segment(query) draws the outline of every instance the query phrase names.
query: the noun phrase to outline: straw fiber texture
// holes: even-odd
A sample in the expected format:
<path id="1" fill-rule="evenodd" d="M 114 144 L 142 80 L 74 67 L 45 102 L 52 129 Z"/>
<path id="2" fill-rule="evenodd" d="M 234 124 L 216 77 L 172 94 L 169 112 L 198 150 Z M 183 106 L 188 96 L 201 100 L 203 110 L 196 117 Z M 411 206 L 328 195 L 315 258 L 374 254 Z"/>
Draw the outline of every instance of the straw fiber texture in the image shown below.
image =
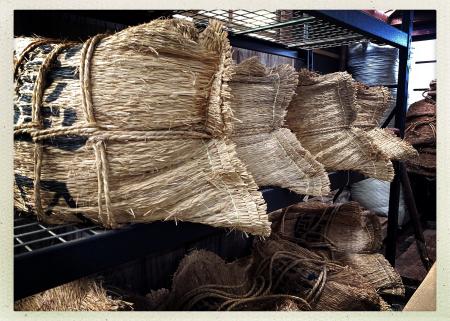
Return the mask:
<path id="1" fill-rule="evenodd" d="M 352 125 L 366 131 L 368 136 L 381 152 L 386 155 L 392 160 L 404 160 L 414 158 L 418 156 L 417 151 L 407 142 L 399 138 L 389 131 L 384 129 L 378 128 L 381 124 L 382 117 L 389 105 L 391 98 L 388 88 L 380 86 L 373 87 L 369 87 L 359 83 L 356 85 L 357 91 L 357 97 L 358 109 L 355 120 Z"/>
<path id="2" fill-rule="evenodd" d="M 327 248 L 334 251 L 341 251 L 355 253 L 372 253 L 380 249 L 382 244 L 380 224 L 374 215 L 367 212 L 356 202 L 349 202 L 341 204 L 326 204 L 316 201 L 311 201 L 293 205 L 278 213 L 274 213 L 269 218 L 272 222 L 272 230 L 291 239 L 300 244 L 309 248 Z"/>
<path id="3" fill-rule="evenodd" d="M 290 103 L 287 116 L 287 125 L 296 135 L 301 143 L 328 171 L 341 170 L 355 170 L 367 176 L 389 181 L 393 179 L 393 167 L 389 157 L 379 150 L 364 130 L 352 126 L 358 111 L 356 83 L 347 72 L 339 72 L 325 75 L 321 75 L 302 69 L 299 73 L 299 85 L 296 90 L 297 94 Z"/>
<path id="4" fill-rule="evenodd" d="M 380 294 L 404 295 L 404 288 L 399 275 L 381 255 L 377 253 L 380 249 L 382 244 L 381 226 L 375 215 L 368 211 L 363 210 L 356 202 L 351 202 L 334 205 L 312 201 L 292 206 L 282 211 L 271 213 L 269 218 L 272 222 L 272 230 L 283 238 L 301 245 L 329 259 L 334 260 L 345 266 L 349 266 L 360 274 Z"/>
<path id="5" fill-rule="evenodd" d="M 405 289 L 400 276 L 385 258 L 382 254 L 377 253 L 369 254 L 361 254 L 340 252 L 335 254 L 335 259 L 343 264 L 347 265 L 356 271 L 370 284 L 376 289 L 379 294 L 384 294 L 400 296 L 404 296 L 405 292 Z"/>
<path id="6" fill-rule="evenodd" d="M 14 304 L 14 311 L 113 311 L 130 309 L 131 304 L 122 300 L 111 298 L 107 293 L 100 283 L 92 279 L 87 279 L 83 278 L 78 280 L 59 286 L 17 301 Z"/>
<path id="7" fill-rule="evenodd" d="M 237 228 L 254 234 L 267 235 L 270 231 L 264 202 L 255 182 L 237 157 L 234 144 L 226 138 L 232 129 L 229 80 L 232 74 L 230 45 L 220 23 L 214 21 L 200 34 L 191 22 L 179 20 L 156 20 L 149 23 L 129 28 L 112 35 L 98 35 L 83 44 L 62 43 L 44 40 L 15 39 L 25 51 L 16 53 L 15 146 L 15 205 L 19 210 L 36 212 L 39 218 L 52 223 L 91 221 L 113 228 L 129 222 L 147 222 L 166 219 L 196 222 L 222 227 Z M 27 46 L 19 43 L 27 41 Z"/>
<path id="8" fill-rule="evenodd" d="M 284 64 L 273 68 L 267 68 L 259 62 L 257 56 L 246 60 L 235 66 L 234 75 L 230 84 L 232 91 L 231 105 L 234 116 L 234 130 L 232 138 L 236 145 L 238 155 L 251 173 L 259 186 L 278 186 L 290 189 L 299 194 L 322 195 L 329 192 L 329 180 L 322 165 L 315 160 L 310 153 L 303 148 L 293 133 L 288 129 L 282 128 L 288 105 L 295 92 L 298 80 L 298 76 L 293 67 Z"/>
<path id="9" fill-rule="evenodd" d="M 372 287 L 364 282 L 361 276 L 350 268 L 341 266 L 325 259 L 295 244 L 272 235 L 270 238 L 263 241 L 256 241 L 252 255 L 227 264 L 219 257 L 211 252 L 203 251 L 194 251 L 183 259 L 175 274 L 168 302 L 164 309 L 169 310 L 205 310 L 209 311 L 226 310 L 240 310 L 244 311 L 261 310 L 293 311 L 304 310 L 380 310 L 380 298 Z"/>

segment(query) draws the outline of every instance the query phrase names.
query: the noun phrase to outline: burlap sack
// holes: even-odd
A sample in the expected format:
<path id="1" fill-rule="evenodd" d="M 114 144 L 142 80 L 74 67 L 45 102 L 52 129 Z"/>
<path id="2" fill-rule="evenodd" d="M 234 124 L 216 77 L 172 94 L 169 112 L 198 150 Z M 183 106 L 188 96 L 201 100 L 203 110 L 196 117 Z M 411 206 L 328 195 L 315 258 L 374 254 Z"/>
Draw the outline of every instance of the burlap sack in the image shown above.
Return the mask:
<path id="1" fill-rule="evenodd" d="M 423 148 L 418 148 L 419 152 L 419 157 L 413 160 L 407 161 L 407 167 L 408 171 L 419 174 L 432 177 L 436 176 L 436 151 L 435 147 L 421 147 Z"/>
<path id="2" fill-rule="evenodd" d="M 393 179 L 394 174 L 392 164 L 387 155 L 380 151 L 364 131 L 352 126 L 358 110 L 356 94 L 356 83 L 348 73 L 342 72 L 334 73 L 321 76 L 306 70 L 300 70 L 299 75 L 299 84 L 294 97 L 289 106 L 286 120 L 288 126 L 296 135 L 300 142 L 328 171 L 339 170 L 353 170 L 358 171 L 367 176 L 389 181 Z"/>
<path id="3" fill-rule="evenodd" d="M 78 280 L 50 289 L 23 299 L 19 300 L 14 303 L 14 310 L 17 311 L 116 311 L 130 308 L 132 304 L 119 299 L 114 299 L 110 297 L 100 283 L 92 279 L 83 278 Z"/>
<path id="4" fill-rule="evenodd" d="M 248 232 L 263 235 L 269 232 L 264 202 L 253 179 L 236 156 L 234 145 L 225 138 L 231 133 L 230 90 L 227 83 L 232 73 L 230 45 L 220 23 L 213 22 L 200 34 L 192 23 L 180 20 L 157 20 L 149 23 L 130 28 L 109 36 L 99 35 L 82 44 L 58 43 L 52 40 L 40 40 L 28 43 L 23 52 L 17 52 L 16 63 L 15 134 L 15 206 L 21 210 L 35 211 L 40 218 L 52 223 L 87 220 L 100 223 L 107 227 L 115 227 L 128 222 L 146 222 L 164 219 L 183 220 L 225 227 L 238 228 Z"/>
<path id="5" fill-rule="evenodd" d="M 234 115 L 234 130 L 232 139 L 236 144 L 238 155 L 251 173 L 259 186 L 278 186 L 290 189 L 299 194 L 322 195 L 329 192 L 329 180 L 322 165 L 315 160 L 309 152 L 304 149 L 290 130 L 283 127 L 286 109 L 294 93 L 298 80 L 297 74 L 292 66 L 282 65 L 270 69 L 261 64 L 256 56 L 245 60 L 234 68 L 234 75 L 230 84 L 232 91 L 231 107 Z"/>
<path id="6" fill-rule="evenodd" d="M 436 116 L 422 115 L 408 118 L 406 123 L 405 138 L 406 141 L 415 146 L 424 145 L 436 145 Z"/>

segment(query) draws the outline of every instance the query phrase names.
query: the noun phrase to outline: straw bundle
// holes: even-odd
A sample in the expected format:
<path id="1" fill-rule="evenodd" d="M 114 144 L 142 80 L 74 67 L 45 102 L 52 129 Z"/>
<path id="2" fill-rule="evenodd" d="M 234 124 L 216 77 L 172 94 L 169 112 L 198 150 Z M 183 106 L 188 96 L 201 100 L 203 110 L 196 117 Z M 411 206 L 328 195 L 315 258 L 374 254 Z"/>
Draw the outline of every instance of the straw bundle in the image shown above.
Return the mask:
<path id="1" fill-rule="evenodd" d="M 110 297 L 100 283 L 92 279 L 80 279 L 25 298 L 14 302 L 14 310 L 19 311 L 116 311 L 130 308 L 132 304 L 118 299 L 114 299 Z"/>
<path id="2" fill-rule="evenodd" d="M 343 311 L 356 310 L 380 310 L 380 298 L 376 293 L 375 289 L 365 282 L 363 278 L 355 271 L 348 267 L 344 267 L 326 259 L 296 244 L 272 235 L 268 240 L 262 242 L 258 242 L 255 246 L 254 258 L 256 271 L 260 270 L 263 275 L 274 280 L 271 287 L 273 293 L 285 293 L 305 298 L 312 310 L 324 311 L 337 310 Z"/>
<path id="3" fill-rule="evenodd" d="M 405 134 L 405 140 L 414 145 L 434 145 L 436 142 L 436 116 L 423 115 L 423 116 L 408 117 L 407 120 Z M 428 104 L 425 101 L 424 104 Z M 417 102 L 420 103 L 421 101 Z"/>
<path id="4" fill-rule="evenodd" d="M 275 310 L 279 311 L 318 310 L 375 310 L 380 308 L 380 299 L 373 288 L 364 282 L 360 276 L 348 267 L 344 267 L 325 260 L 319 256 L 295 244 L 273 236 L 264 241 L 257 241 L 252 256 L 230 263 L 226 263 L 215 254 L 205 251 L 195 251 L 184 258 L 175 274 L 169 299 L 168 310 Z"/>
<path id="5" fill-rule="evenodd" d="M 367 176 L 390 181 L 394 176 L 393 168 L 388 156 L 381 152 L 364 131 L 352 126 L 358 110 L 355 82 L 348 73 L 342 72 L 334 73 L 321 76 L 306 70 L 300 70 L 299 75 L 299 84 L 296 95 L 291 102 L 288 109 L 287 120 L 288 127 L 294 132 L 303 146 L 329 171 L 338 170 L 353 170 L 358 171 Z"/>
<path id="6" fill-rule="evenodd" d="M 355 253 L 372 253 L 380 249 L 382 244 L 380 224 L 374 215 L 369 212 L 363 210 L 357 202 L 351 202 L 340 204 L 334 204 L 330 205 L 315 201 L 310 201 L 291 206 L 279 213 L 275 213 L 268 218 L 272 221 L 272 230 L 289 239 L 309 248 L 323 248 L 335 251 L 341 251 Z"/>
<path id="7" fill-rule="evenodd" d="M 147 222 L 164 219 L 183 220 L 239 229 L 256 234 L 268 235 L 269 231 L 264 202 L 253 179 L 236 156 L 234 145 L 225 138 L 231 131 L 230 91 L 227 83 L 231 75 L 231 54 L 227 36 L 219 23 L 213 22 L 200 34 L 192 23 L 179 20 L 157 20 L 149 23 L 127 29 L 110 36 L 98 35 L 83 44 L 59 43 L 48 40 L 37 40 L 27 44 L 24 52 L 17 53 L 16 66 L 15 135 L 15 204 L 20 210 L 35 211 L 40 219 L 53 223 L 88 220 L 112 227 L 129 222 Z"/>
<path id="8" fill-rule="evenodd" d="M 205 310 L 209 311 L 228 310 L 299 310 L 298 304 L 304 305 L 304 301 L 293 296 L 285 295 L 274 296 L 268 293 L 264 278 L 253 278 L 248 272 L 251 265 L 251 257 L 242 259 L 231 263 L 227 263 L 214 253 L 202 250 L 192 252 L 182 260 L 174 276 L 172 288 L 168 299 L 167 310 Z"/>
<path id="9" fill-rule="evenodd" d="M 405 292 L 405 289 L 400 276 L 385 258 L 382 254 L 375 253 L 373 254 L 365 254 L 345 253 L 341 253 L 335 254 L 335 259 L 342 264 L 349 266 L 360 274 L 365 280 L 367 282 L 376 289 L 379 294 L 387 294 L 391 295 L 404 296 Z"/>
<path id="10" fill-rule="evenodd" d="M 290 189 L 300 194 L 321 195 L 329 193 L 329 180 L 322 165 L 315 160 L 310 153 L 302 147 L 293 133 L 289 130 L 281 127 L 283 125 L 287 107 L 294 93 L 298 80 L 297 74 L 292 66 L 282 65 L 268 69 L 259 62 L 257 57 L 246 59 L 234 68 L 235 73 L 230 84 L 233 96 L 231 103 L 234 116 L 234 130 L 232 138 L 236 145 L 238 155 L 252 174 L 258 186 L 278 186 Z"/>

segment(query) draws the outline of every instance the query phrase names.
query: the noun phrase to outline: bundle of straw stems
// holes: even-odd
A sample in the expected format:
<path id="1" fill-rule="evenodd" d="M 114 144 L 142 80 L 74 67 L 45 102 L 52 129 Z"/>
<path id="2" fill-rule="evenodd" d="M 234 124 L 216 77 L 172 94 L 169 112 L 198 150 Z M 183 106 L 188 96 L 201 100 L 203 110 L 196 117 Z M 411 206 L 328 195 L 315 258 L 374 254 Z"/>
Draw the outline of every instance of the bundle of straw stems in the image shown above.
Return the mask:
<path id="1" fill-rule="evenodd" d="M 287 108 L 295 92 L 298 80 L 298 76 L 293 67 L 288 65 L 281 65 L 271 68 L 267 68 L 259 62 L 258 57 L 252 57 L 235 66 L 233 78 L 230 83 L 232 91 L 231 107 L 234 115 L 234 129 L 232 139 L 236 144 L 238 156 L 244 163 L 255 179 L 256 183 L 260 186 L 277 186 L 290 189 L 298 194 L 323 195 L 329 192 L 329 179 L 322 165 L 307 151 L 303 148 L 293 133 L 288 128 L 282 128 Z"/>
<path id="2" fill-rule="evenodd" d="M 50 39 L 16 39 L 17 45 L 15 72 L 16 85 L 15 110 L 15 205 L 19 210 L 33 212 L 41 219 L 51 223 L 91 221 L 113 228 L 129 222 L 148 222 L 158 220 L 192 221 L 221 227 L 234 228 L 259 235 L 267 235 L 270 231 L 265 204 L 254 180 L 237 156 L 234 144 L 227 137 L 232 133 L 232 115 L 228 82 L 232 74 L 230 46 L 222 25 L 213 20 L 201 34 L 190 21 L 160 20 L 129 28 L 112 35 L 97 35 L 83 44 L 58 42 Z"/>
<path id="3" fill-rule="evenodd" d="M 17 301 L 14 304 L 14 311 L 115 311 L 133 308 L 130 303 L 119 299 L 114 299 L 108 295 L 100 282 L 89 278 L 84 278 L 56 287 Z"/>
<path id="4" fill-rule="evenodd" d="M 272 231 L 281 237 L 301 245 L 329 259 L 334 260 L 340 264 L 350 267 L 359 273 L 367 283 L 374 287 L 379 294 L 386 294 L 403 296 L 405 291 L 400 276 L 383 256 L 378 253 L 382 244 L 381 227 L 376 215 L 363 209 L 358 203 L 354 202 L 339 204 L 326 204 L 310 201 L 305 203 L 292 206 L 281 211 L 271 213 L 269 218 L 272 222 Z"/>
<path id="5" fill-rule="evenodd" d="M 414 147 L 405 140 L 401 139 L 388 130 L 384 129 L 378 128 L 381 124 L 381 118 L 389 105 L 391 99 L 388 88 L 380 86 L 369 87 L 357 82 L 357 99 L 358 109 L 355 121 L 351 124 L 355 127 L 365 130 L 375 146 L 392 160 L 404 160 L 416 158 L 418 154 Z"/>
<path id="6" fill-rule="evenodd" d="M 287 311 L 310 310 L 375 310 L 380 309 L 380 298 L 372 287 L 364 282 L 361 276 L 350 268 L 341 266 L 291 242 L 279 238 L 274 235 L 267 239 L 256 241 L 253 253 L 249 256 L 230 263 L 226 262 L 215 254 L 207 251 L 194 251 L 184 258 L 180 264 L 174 276 L 171 293 L 164 308 L 168 310 L 280 310 Z"/>
<path id="7" fill-rule="evenodd" d="M 286 120 L 288 126 L 295 134 L 301 143 L 328 171 L 341 170 L 355 170 L 367 176 L 389 181 L 393 179 L 394 174 L 392 164 L 388 156 L 381 151 L 373 142 L 364 130 L 353 126 L 359 107 L 357 103 L 357 84 L 347 72 L 340 72 L 324 75 L 319 75 L 304 69 L 299 72 L 299 83 L 296 93 L 289 106 Z"/>

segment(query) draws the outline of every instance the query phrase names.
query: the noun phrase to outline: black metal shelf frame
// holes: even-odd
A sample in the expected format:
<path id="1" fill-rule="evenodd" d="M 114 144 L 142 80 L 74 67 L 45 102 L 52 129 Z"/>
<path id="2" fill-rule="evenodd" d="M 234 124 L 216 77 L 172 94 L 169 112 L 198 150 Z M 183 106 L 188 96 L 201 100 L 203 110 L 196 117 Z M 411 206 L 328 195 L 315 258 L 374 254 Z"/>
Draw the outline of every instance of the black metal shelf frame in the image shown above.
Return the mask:
<path id="1" fill-rule="evenodd" d="M 199 224 L 188 223 L 158 222 L 150 224 L 134 224 L 118 230 L 106 231 L 94 226 L 78 226 L 69 224 L 61 226 L 48 226 L 26 218 L 16 218 L 15 223 L 14 253 L 14 298 L 18 299 L 134 259 L 157 252 L 175 248 L 181 244 L 226 231 Z M 234 16 L 238 23 L 234 23 L 229 11 L 221 10 L 228 14 L 222 19 L 229 30 L 229 37 L 232 46 L 270 53 L 306 61 L 312 49 L 345 45 L 355 41 L 368 40 L 389 44 L 400 49 L 400 58 L 396 113 L 396 124 L 403 137 L 408 87 L 408 62 L 412 23 L 412 11 L 405 11 L 402 30 L 397 29 L 359 11 L 354 10 L 276 11 L 274 16 L 265 10 L 259 10 L 260 22 L 252 25 L 245 18 L 255 18 L 250 12 L 241 13 L 241 18 L 236 19 L 238 9 L 234 11 Z M 387 256 L 391 263 L 395 263 L 395 251 L 399 194 L 398 164 L 395 164 L 396 173 L 394 181 L 391 185 L 388 230 Z M 301 201 L 303 197 L 285 189 L 275 188 L 262 189 L 269 211 L 273 211 Z M 332 189 L 336 189 L 348 184 L 363 179 L 362 175 L 351 172 L 338 172 L 329 174 Z M 197 19 L 200 25 L 212 16 L 205 15 Z M 200 12 L 191 12 L 190 18 L 195 21 L 195 15 Z M 186 15 L 187 11 L 177 11 L 173 14 Z"/>

